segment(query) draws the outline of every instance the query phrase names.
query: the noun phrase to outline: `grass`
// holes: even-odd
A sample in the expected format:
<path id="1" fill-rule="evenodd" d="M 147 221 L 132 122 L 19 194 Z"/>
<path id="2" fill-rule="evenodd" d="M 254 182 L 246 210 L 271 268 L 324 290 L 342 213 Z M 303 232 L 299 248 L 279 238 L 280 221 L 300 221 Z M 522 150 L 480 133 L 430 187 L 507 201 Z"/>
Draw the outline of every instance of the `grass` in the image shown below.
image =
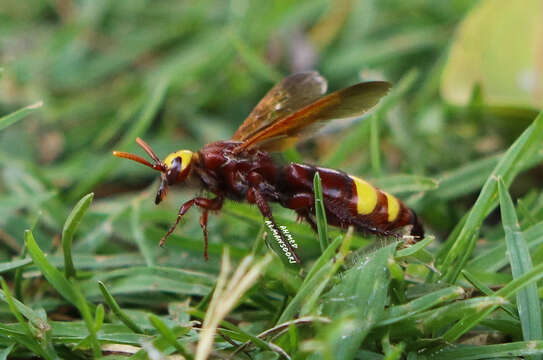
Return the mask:
<path id="1" fill-rule="evenodd" d="M 261 2 L 222 1 L 174 2 L 8 2 L 0 15 L 3 37 L 0 67 L 0 359 L 15 358 L 74 359 L 107 358 L 158 359 L 178 355 L 191 360 L 218 357 L 265 359 L 440 359 L 539 358 L 543 355 L 541 305 L 543 266 L 543 194 L 539 180 L 543 158 L 543 115 L 532 109 L 487 108 L 475 90 L 469 105 L 453 107 L 440 97 L 441 78 L 457 26 L 471 13 L 471 2 L 334 1 L 320 0 Z M 273 205 L 274 218 L 295 237 L 302 265 L 290 264 L 269 234 L 257 209 L 245 203 L 227 202 L 220 214 L 209 214 L 209 261 L 203 260 L 203 243 L 198 210 L 189 211 L 163 249 L 157 243 L 174 219 L 179 205 L 196 192 L 188 188 L 172 189 L 160 207 L 153 204 L 157 177 L 149 169 L 111 156 L 111 150 L 138 152 L 134 138 L 143 137 L 161 157 L 180 148 L 195 150 L 208 142 L 228 138 L 274 81 L 301 67 L 317 68 L 328 80 L 331 91 L 364 80 L 384 78 L 395 86 L 370 117 L 319 137 L 277 156 L 340 169 L 365 178 L 403 199 L 422 219 L 429 235 L 408 248 L 394 240 L 341 231 L 327 225 L 323 206 L 317 206 L 317 235 L 305 224 L 296 223 L 293 213 Z M 321 191 L 316 191 L 316 204 L 322 205 Z M 314 178 L 315 189 L 322 189 L 319 177 Z"/>

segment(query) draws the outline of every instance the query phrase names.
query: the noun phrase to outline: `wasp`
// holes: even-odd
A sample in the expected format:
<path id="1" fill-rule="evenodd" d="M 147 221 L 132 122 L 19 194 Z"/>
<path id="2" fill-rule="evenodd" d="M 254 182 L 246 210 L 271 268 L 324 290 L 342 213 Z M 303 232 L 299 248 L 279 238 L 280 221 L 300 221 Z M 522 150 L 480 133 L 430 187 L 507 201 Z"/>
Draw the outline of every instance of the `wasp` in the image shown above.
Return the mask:
<path id="1" fill-rule="evenodd" d="M 416 214 L 396 197 L 373 186 L 361 178 L 341 171 L 300 163 L 279 164 L 270 153 L 284 150 L 294 145 L 303 138 L 314 133 L 319 127 L 331 120 L 361 116 L 376 105 L 389 91 L 391 84 L 384 81 L 363 82 L 326 95 L 327 81 L 316 71 L 291 74 L 273 87 L 256 106 L 230 139 L 207 144 L 200 151 L 182 150 L 171 153 L 161 160 L 142 139 L 136 138 L 137 143 L 152 159 L 152 163 L 137 155 L 114 150 L 113 155 L 138 162 L 160 172 L 161 182 L 154 201 L 157 205 L 166 197 L 169 186 L 194 181 L 204 190 L 215 195 L 211 198 L 203 197 L 192 198 L 181 205 L 175 222 L 160 241 L 161 247 L 185 214 L 194 205 L 202 210 L 200 221 L 204 239 L 204 257 L 208 259 L 207 250 L 208 236 L 207 231 L 208 215 L 210 211 L 219 211 L 225 200 L 246 201 L 257 206 L 262 215 L 278 230 L 269 203 L 276 203 L 295 211 L 300 219 L 305 220 L 316 231 L 313 179 L 317 172 L 321 177 L 324 208 L 328 224 L 342 228 L 353 226 L 356 231 L 384 236 L 396 236 L 402 229 L 416 239 L 423 237 L 423 228 Z M 285 244 L 297 263 L 301 262 L 290 243 L 283 238 Z"/>

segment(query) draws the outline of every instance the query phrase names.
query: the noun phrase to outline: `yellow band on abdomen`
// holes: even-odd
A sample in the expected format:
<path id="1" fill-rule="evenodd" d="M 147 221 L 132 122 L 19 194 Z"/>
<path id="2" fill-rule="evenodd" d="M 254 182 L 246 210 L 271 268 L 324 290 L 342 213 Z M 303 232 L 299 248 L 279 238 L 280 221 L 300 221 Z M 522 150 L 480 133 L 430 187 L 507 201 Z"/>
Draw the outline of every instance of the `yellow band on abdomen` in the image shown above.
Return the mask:
<path id="1" fill-rule="evenodd" d="M 349 175 L 349 176 L 353 181 L 355 183 L 357 200 L 357 210 L 358 214 L 365 215 L 369 214 L 376 208 L 378 198 L 376 189 L 371 185 L 365 181 L 357 177 Z"/>
<path id="2" fill-rule="evenodd" d="M 393 196 L 385 192 L 383 192 L 386 196 L 387 200 L 388 218 L 388 222 L 393 222 L 397 217 L 399 213 L 400 207 L 398 200 Z"/>

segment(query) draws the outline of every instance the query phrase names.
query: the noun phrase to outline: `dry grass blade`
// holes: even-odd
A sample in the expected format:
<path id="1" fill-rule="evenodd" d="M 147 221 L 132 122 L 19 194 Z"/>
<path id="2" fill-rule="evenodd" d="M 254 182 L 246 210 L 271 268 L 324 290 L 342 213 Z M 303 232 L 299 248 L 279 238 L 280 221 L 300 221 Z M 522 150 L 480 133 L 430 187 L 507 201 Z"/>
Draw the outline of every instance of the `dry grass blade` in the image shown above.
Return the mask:
<path id="1" fill-rule="evenodd" d="M 225 248 L 222 259 L 221 271 L 217 280 L 216 286 L 203 323 L 197 348 L 196 356 L 196 360 L 203 360 L 208 358 L 212 351 L 213 347 L 213 341 L 219 324 L 234 307 L 244 294 L 256 281 L 271 260 L 270 254 L 258 262 L 251 267 L 254 257 L 248 256 L 242 260 L 232 277 L 228 279 L 231 267 L 228 248 Z"/>

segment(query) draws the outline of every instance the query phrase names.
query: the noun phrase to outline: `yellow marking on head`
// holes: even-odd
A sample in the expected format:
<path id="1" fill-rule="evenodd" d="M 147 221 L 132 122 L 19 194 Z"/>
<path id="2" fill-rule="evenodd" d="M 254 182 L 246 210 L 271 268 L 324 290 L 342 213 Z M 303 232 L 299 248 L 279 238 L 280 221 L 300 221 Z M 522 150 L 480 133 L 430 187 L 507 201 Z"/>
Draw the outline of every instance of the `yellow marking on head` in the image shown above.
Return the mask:
<path id="1" fill-rule="evenodd" d="M 192 159 L 193 152 L 192 152 L 188 150 L 179 150 L 179 151 L 169 154 L 164 160 L 165 165 L 169 168 L 172 166 L 172 161 L 177 157 L 181 157 L 182 161 L 181 167 L 181 171 L 185 170 L 187 166 L 189 166 L 190 163 Z"/>
<path id="2" fill-rule="evenodd" d="M 386 195 L 387 201 L 388 207 L 387 205 L 388 211 L 388 222 L 393 222 L 397 217 L 399 213 L 400 207 L 399 201 L 393 196 L 385 192 L 382 192 Z"/>
<path id="3" fill-rule="evenodd" d="M 377 196 L 377 192 L 375 188 L 371 185 L 365 181 L 357 177 L 348 175 L 354 181 L 356 189 L 357 201 L 357 212 L 362 215 L 366 215 L 371 213 L 375 209 L 378 200 Z"/>

